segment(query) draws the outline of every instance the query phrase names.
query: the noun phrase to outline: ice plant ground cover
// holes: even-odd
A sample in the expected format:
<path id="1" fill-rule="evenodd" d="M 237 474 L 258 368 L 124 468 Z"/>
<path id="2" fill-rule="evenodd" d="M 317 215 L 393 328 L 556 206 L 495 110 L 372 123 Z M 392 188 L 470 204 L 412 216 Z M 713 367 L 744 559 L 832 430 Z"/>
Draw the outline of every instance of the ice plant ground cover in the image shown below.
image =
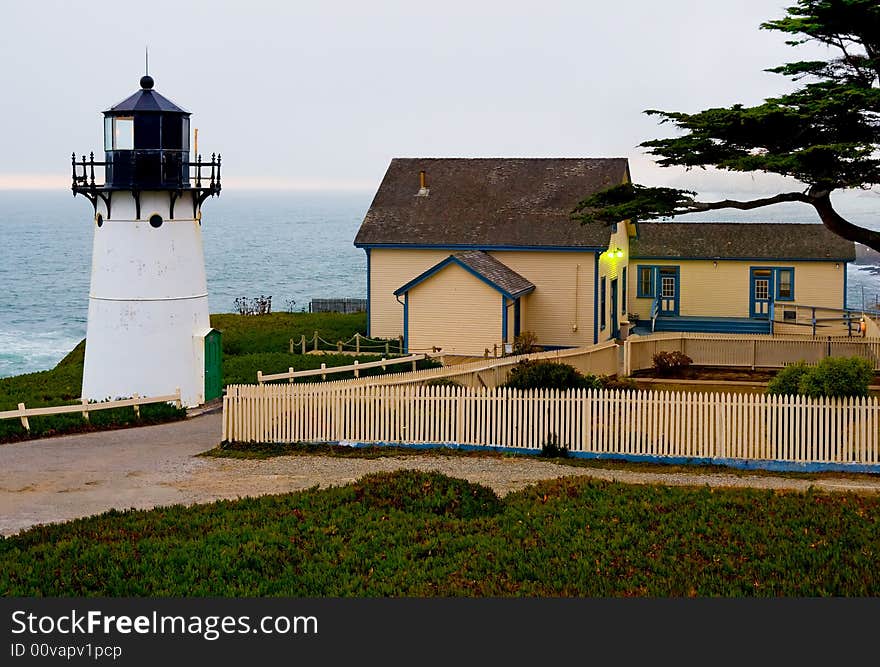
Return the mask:
<path id="1" fill-rule="evenodd" d="M 345 486 L 193 506 L 118 512 L 30 530 L 0 541 L 0 594 L 7 596 L 481 596 L 877 596 L 880 592 L 880 496 L 630 485 L 570 477 L 542 482 L 499 499 L 486 487 L 434 473 L 400 471 L 369 476 Z"/>

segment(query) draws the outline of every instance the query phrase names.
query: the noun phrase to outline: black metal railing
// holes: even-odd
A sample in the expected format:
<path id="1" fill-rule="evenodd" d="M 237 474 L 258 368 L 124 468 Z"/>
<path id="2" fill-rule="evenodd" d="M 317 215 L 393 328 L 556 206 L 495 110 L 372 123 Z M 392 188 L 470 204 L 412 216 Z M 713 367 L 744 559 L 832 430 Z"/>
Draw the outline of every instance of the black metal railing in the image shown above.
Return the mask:
<path id="1" fill-rule="evenodd" d="M 72 188 L 74 192 L 93 192 L 98 190 L 164 188 L 175 189 L 194 189 L 214 194 L 219 193 L 221 186 L 221 156 L 212 152 L 210 161 L 205 161 L 199 154 L 194 162 L 181 160 L 182 154 L 169 151 L 134 150 L 130 151 L 116 151 L 112 154 L 113 160 L 96 161 L 93 152 L 77 161 L 76 154 L 72 154 Z"/>

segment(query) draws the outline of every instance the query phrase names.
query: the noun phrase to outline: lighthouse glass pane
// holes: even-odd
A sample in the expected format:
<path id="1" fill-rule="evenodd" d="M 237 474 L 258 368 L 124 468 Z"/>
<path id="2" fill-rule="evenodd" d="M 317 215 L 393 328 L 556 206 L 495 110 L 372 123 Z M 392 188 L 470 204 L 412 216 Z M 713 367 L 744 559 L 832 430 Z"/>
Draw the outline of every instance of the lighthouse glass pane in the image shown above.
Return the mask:
<path id="1" fill-rule="evenodd" d="M 113 119 L 109 117 L 104 119 L 104 150 L 109 151 L 113 149 L 113 130 L 112 123 Z"/>
<path id="2" fill-rule="evenodd" d="M 118 117 L 114 119 L 114 149 L 119 150 L 134 150 L 134 122 L 133 118 Z"/>
<path id="3" fill-rule="evenodd" d="M 189 119 L 184 117 L 180 120 L 182 120 L 182 149 L 188 152 L 190 148 L 190 132 Z"/>

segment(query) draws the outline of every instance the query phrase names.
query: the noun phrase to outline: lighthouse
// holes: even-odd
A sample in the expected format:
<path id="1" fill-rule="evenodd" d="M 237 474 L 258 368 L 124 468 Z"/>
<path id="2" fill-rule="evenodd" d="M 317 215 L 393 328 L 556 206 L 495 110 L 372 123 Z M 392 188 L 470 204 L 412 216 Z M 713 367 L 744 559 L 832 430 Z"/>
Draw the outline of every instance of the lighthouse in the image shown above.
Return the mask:
<path id="1" fill-rule="evenodd" d="M 203 161 L 200 155 L 190 156 L 190 114 L 154 90 L 154 79 L 147 74 L 140 79 L 140 90 L 103 112 L 104 161 L 95 161 L 94 153 L 72 158 L 73 194 L 86 196 L 94 207 L 93 245 L 82 398 L 99 401 L 124 397 L 173 395 L 179 390 L 183 405 L 196 406 L 221 395 L 219 332 L 210 328 L 206 277 L 201 229 L 203 203 L 208 197 L 220 194 L 220 155 Z"/>

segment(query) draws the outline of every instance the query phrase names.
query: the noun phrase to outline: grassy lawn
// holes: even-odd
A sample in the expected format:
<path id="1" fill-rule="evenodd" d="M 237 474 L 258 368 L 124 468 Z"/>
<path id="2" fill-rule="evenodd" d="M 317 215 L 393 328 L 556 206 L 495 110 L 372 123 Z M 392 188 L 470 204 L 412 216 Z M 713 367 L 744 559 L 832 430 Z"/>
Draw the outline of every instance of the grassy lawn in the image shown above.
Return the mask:
<path id="1" fill-rule="evenodd" d="M 880 497 L 629 485 L 569 477 L 543 482 L 499 500 L 490 489 L 433 473 L 403 471 L 367 476 L 348 486 L 193 506 L 110 513 L 54 526 L 38 527 L 0 542 L 0 594 L 7 596 L 289 596 L 293 597 L 452 596 L 726 596 L 880 596 Z"/>

